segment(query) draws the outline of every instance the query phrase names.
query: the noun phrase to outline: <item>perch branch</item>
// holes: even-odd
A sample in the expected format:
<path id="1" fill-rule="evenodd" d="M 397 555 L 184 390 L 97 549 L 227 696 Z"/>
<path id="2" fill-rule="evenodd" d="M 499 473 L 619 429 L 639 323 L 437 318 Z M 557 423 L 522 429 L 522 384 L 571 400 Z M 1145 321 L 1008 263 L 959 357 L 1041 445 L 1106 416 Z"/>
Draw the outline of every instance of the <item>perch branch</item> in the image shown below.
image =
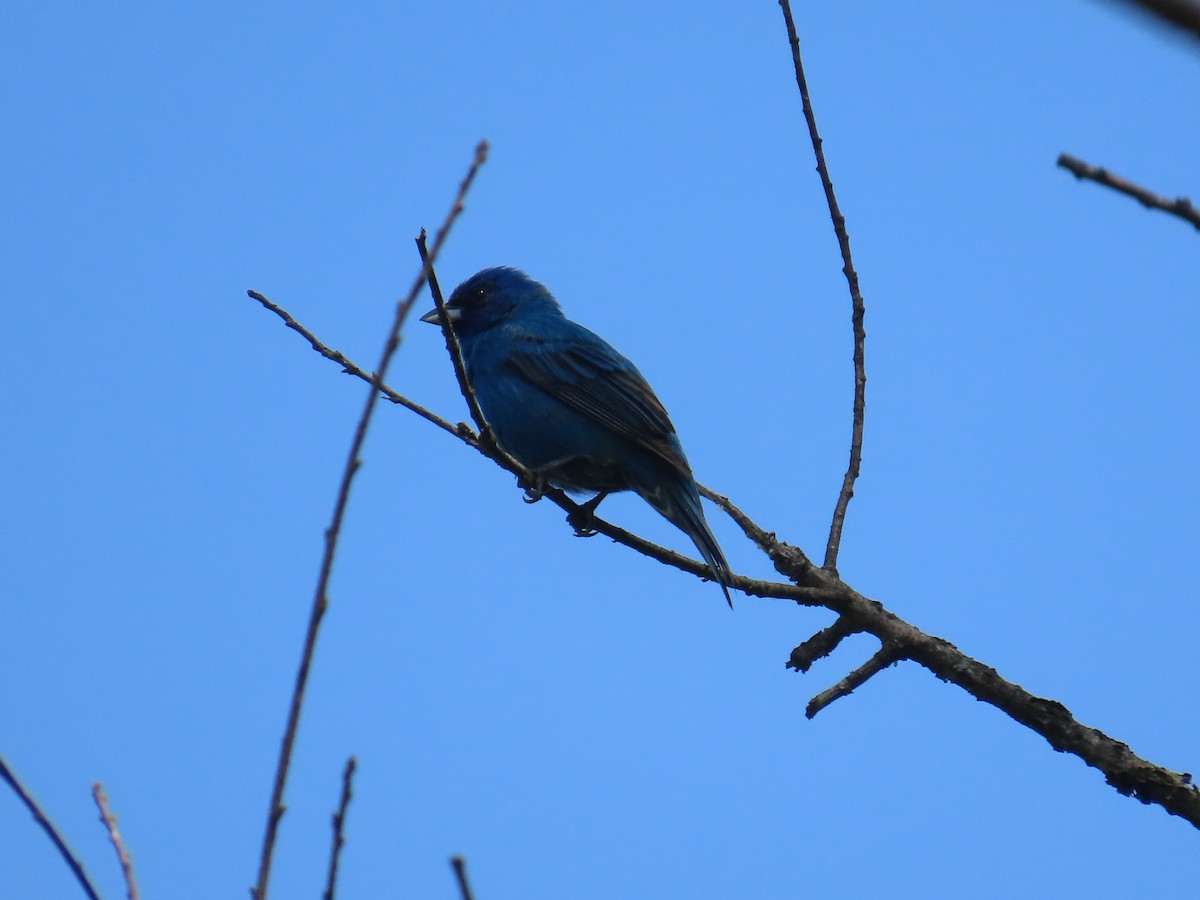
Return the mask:
<path id="1" fill-rule="evenodd" d="M 84 892 L 92 900 L 99 900 L 99 895 L 87 875 L 81 863 L 67 845 L 64 839 L 30 793 L 20 781 L 1 756 L 0 759 L 0 776 L 12 789 L 57 849 L 68 867 L 72 871 Z"/>
<path id="2" fill-rule="evenodd" d="M 368 383 L 373 383 L 373 377 L 344 356 L 340 351 L 333 350 L 322 343 L 307 329 L 293 318 L 290 313 L 274 303 L 257 291 L 247 290 L 248 295 L 281 318 L 286 326 L 302 336 L 319 354 L 340 365 L 345 373 L 353 375 Z M 442 429 L 457 436 L 463 437 L 462 430 L 428 410 L 381 384 L 380 389 L 386 399 L 397 405 L 401 405 Z"/>
<path id="3" fill-rule="evenodd" d="M 1200 212 L 1187 197 L 1178 197 L 1172 200 L 1156 194 L 1143 187 L 1111 173 L 1105 168 L 1095 166 L 1063 152 L 1057 159 L 1057 165 L 1069 171 L 1079 179 L 1087 179 L 1134 198 L 1147 208 L 1161 210 L 1181 218 L 1200 231 Z"/>
<path id="4" fill-rule="evenodd" d="M 321 621 L 328 606 L 327 592 L 338 541 L 354 477 L 361 465 L 360 454 L 385 375 L 400 341 L 400 331 L 425 282 L 426 270 L 423 266 L 405 299 L 399 303 L 378 364 L 371 380 L 371 387 L 353 437 L 341 478 L 331 522 L 325 534 L 325 545 L 301 658 L 297 673 L 275 775 L 256 883 L 252 890 L 253 900 L 266 900 L 272 858 L 279 822 L 286 810 L 282 802 L 307 681 Z M 463 209 L 465 197 L 487 154 L 487 142 L 481 142 L 476 148 L 474 160 L 460 186 L 454 202 L 437 234 L 430 256 L 430 262 L 435 259 L 450 229 Z"/>
<path id="5" fill-rule="evenodd" d="M 836 198 L 823 151 L 823 142 L 819 135 L 801 59 L 799 42 L 789 0 L 779 0 L 784 17 L 797 84 L 821 182 L 843 261 L 843 272 L 847 281 L 852 301 L 853 359 L 855 378 L 852 433 L 849 463 L 833 514 L 823 566 L 835 572 L 846 513 L 860 471 L 865 413 L 866 374 L 865 369 L 865 307 L 851 253 L 850 241 L 845 222 Z"/>

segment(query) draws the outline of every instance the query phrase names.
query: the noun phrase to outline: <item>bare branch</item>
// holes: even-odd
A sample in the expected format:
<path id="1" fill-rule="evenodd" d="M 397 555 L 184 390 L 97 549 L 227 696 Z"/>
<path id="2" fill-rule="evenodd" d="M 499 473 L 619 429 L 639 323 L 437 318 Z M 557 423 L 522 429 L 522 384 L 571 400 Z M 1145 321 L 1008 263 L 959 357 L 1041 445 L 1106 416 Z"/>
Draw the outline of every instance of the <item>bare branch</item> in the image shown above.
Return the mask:
<path id="1" fill-rule="evenodd" d="M 793 649 L 786 667 L 802 673 L 806 673 L 816 660 L 826 657 L 847 637 L 858 630 L 845 618 L 840 616 L 832 625 L 824 629 Z"/>
<path id="2" fill-rule="evenodd" d="M 282 319 L 285 325 L 299 334 L 322 356 L 342 366 L 344 372 L 359 378 L 368 383 L 374 382 L 372 375 L 359 368 L 339 351 L 332 350 L 320 341 L 285 310 L 256 291 L 248 289 L 247 294 Z M 463 437 L 462 426 L 457 427 L 407 398 L 381 384 L 380 388 L 385 398 L 395 404 L 403 406 L 440 428 L 459 437 Z"/>
<path id="3" fill-rule="evenodd" d="M 806 716 L 809 720 L 834 701 L 851 693 L 880 671 L 898 661 L 893 651 L 885 646 L 863 665 L 849 674 L 834 685 L 812 698 L 806 708 Z"/>
<path id="4" fill-rule="evenodd" d="M 823 152 L 823 142 L 819 135 L 801 59 L 799 43 L 789 0 L 779 0 L 784 17 L 799 91 L 820 178 L 843 260 L 843 272 L 847 280 L 852 302 L 852 322 L 854 342 L 853 360 L 855 376 L 852 435 L 849 463 L 834 511 L 823 566 L 835 572 L 846 512 L 860 470 L 865 412 L 865 308 L 851 254 L 850 243 L 843 216 L 838 205 Z"/>
<path id="5" fill-rule="evenodd" d="M 719 507 L 742 529 L 744 534 L 760 549 L 766 551 L 767 547 L 777 543 L 776 533 L 766 531 L 756 524 L 740 509 L 731 502 L 728 497 L 717 493 L 702 485 L 698 485 L 699 492 Z M 817 573 L 814 566 L 811 577 L 802 578 L 795 584 L 817 586 L 826 582 L 829 573 Z M 799 549 L 795 548 L 799 554 Z"/>
<path id="6" fill-rule="evenodd" d="M 423 266 L 405 299 L 399 303 L 378 364 L 371 380 L 372 384 L 352 440 L 341 479 L 330 525 L 326 531 L 325 546 L 304 644 L 279 755 L 256 883 L 252 890 L 253 900 L 266 900 L 272 856 L 279 822 L 285 810 L 282 802 L 307 681 L 321 621 L 328 606 L 327 591 L 342 523 L 348 503 L 351 484 L 361 464 L 359 456 L 387 369 L 400 343 L 400 331 L 425 282 L 426 270 Z M 464 199 L 487 154 L 487 142 L 480 142 L 476 149 L 474 160 L 460 186 L 454 202 L 437 234 L 430 256 L 430 261 L 436 258 L 450 229 L 463 209 Z"/>
<path id="7" fill-rule="evenodd" d="M 1057 165 L 1071 172 L 1079 179 L 1088 179 L 1134 198 L 1147 208 L 1161 210 L 1176 216 L 1191 224 L 1200 231 L 1200 212 L 1187 197 L 1178 197 L 1173 200 L 1160 196 L 1143 187 L 1111 173 L 1105 168 L 1097 167 L 1070 155 L 1063 153 L 1057 158 Z"/>
<path id="8" fill-rule="evenodd" d="M 67 865 L 71 869 L 84 892 L 91 900 L 101 900 L 79 860 L 69 848 L 60 833 L 7 764 L 0 756 L 0 776 L 13 790 L 57 849 Z"/>
<path id="9" fill-rule="evenodd" d="M 333 832 L 330 862 L 325 890 L 323 894 L 323 900 L 334 900 L 341 851 L 344 845 L 344 825 L 348 808 L 352 795 L 352 780 L 357 768 L 355 756 L 350 756 L 347 760 L 342 779 L 342 788 L 338 809 L 332 817 L 332 826 Z"/>
<path id="10" fill-rule="evenodd" d="M 467 878 L 466 869 L 466 862 L 464 858 L 460 856 L 455 856 L 450 859 L 451 866 L 455 874 L 460 893 L 461 900 L 474 900 L 472 892 Z"/>
<path id="11" fill-rule="evenodd" d="M 1168 813 L 1182 817 L 1200 829 L 1200 791 L 1193 789 L 1187 776 L 1150 763 L 1134 754 L 1127 745 L 1076 721 L 1066 707 L 1056 701 L 1039 697 L 1004 679 L 992 668 L 967 656 L 947 641 L 925 633 L 886 610 L 879 602 L 864 597 L 839 580 L 824 605 L 850 620 L 856 628 L 871 633 L 898 658 L 909 659 L 922 665 L 940 680 L 954 684 L 1041 735 L 1055 750 L 1072 753 L 1104 774 L 1107 782 L 1123 795 L 1162 806 Z M 790 567 L 791 548 L 781 543 L 770 554 L 777 570 L 786 575 Z M 796 560 L 797 571 L 804 571 L 807 560 Z"/>
<path id="12" fill-rule="evenodd" d="M 1200 4 L 1190 0 L 1121 0 L 1126 6 L 1138 6 L 1144 11 L 1181 30 L 1189 32 L 1196 37 L 1200 37 Z"/>
<path id="13" fill-rule="evenodd" d="M 417 240 L 418 251 L 425 268 L 426 276 L 438 315 L 439 323 L 462 395 L 467 403 L 469 411 L 479 433 L 483 440 L 491 444 L 496 443 L 491 439 L 490 430 L 466 371 L 460 343 L 451 325 L 445 302 L 425 242 L 425 236 L 423 232 Z"/>
<path id="14" fill-rule="evenodd" d="M 94 800 L 100 814 L 100 820 L 105 826 L 118 858 L 126 886 L 128 900 L 138 900 L 139 895 L 133 869 L 132 861 L 117 826 L 117 818 L 110 810 L 101 783 L 97 782 L 93 786 L 92 791 Z"/>

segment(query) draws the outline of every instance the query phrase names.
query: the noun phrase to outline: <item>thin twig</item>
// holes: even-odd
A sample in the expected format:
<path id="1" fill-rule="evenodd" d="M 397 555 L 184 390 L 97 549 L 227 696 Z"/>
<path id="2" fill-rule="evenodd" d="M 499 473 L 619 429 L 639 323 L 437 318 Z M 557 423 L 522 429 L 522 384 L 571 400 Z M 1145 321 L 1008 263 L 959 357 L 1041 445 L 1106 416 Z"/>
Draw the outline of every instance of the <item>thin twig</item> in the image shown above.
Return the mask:
<path id="1" fill-rule="evenodd" d="M 826 163 L 802 65 L 798 38 L 789 0 L 779 0 L 783 13 L 792 55 L 796 79 L 821 181 L 843 261 L 843 272 L 847 280 L 852 302 L 852 319 L 854 343 L 853 359 L 855 378 L 852 436 L 849 463 L 833 514 L 823 566 L 835 572 L 846 512 L 860 471 L 865 413 L 865 308 L 851 254 L 850 243 L 843 216 L 838 205 Z"/>
<path id="2" fill-rule="evenodd" d="M 1127 5 L 1134 5 L 1159 18 L 1165 22 L 1191 34 L 1196 37 L 1200 37 L 1200 5 L 1192 0 L 1122 0 Z"/>
<path id="3" fill-rule="evenodd" d="M 0 777 L 11 787 L 58 850 L 67 865 L 71 870 L 85 893 L 91 900 L 100 900 L 98 893 L 88 877 L 81 863 L 67 845 L 64 839 L 30 793 L 20 781 L 1 756 L 0 759 Z"/>
<path id="4" fill-rule="evenodd" d="M 327 591 L 341 527 L 347 506 L 353 478 L 361 465 L 360 454 L 385 375 L 400 341 L 400 331 L 425 282 L 425 270 L 423 266 L 406 298 L 398 304 L 362 413 L 358 422 L 343 471 L 330 525 L 325 534 L 325 545 L 304 644 L 279 755 L 256 883 L 252 890 L 253 900 L 266 900 L 272 857 L 279 822 L 285 810 L 282 802 L 307 681 L 320 624 L 328 605 Z M 436 258 L 450 229 L 463 209 L 465 196 L 487 155 L 487 142 L 480 142 L 476 149 L 474 159 L 460 186 L 454 202 L 437 234 L 430 256 L 432 260 Z"/>
<path id="5" fill-rule="evenodd" d="M 1079 179 L 1088 179 L 1134 198 L 1147 208 L 1160 210 L 1179 217 L 1200 231 L 1200 212 L 1187 197 L 1178 197 L 1172 200 L 1156 194 L 1149 190 L 1112 173 L 1104 168 L 1095 166 L 1063 152 L 1057 159 L 1057 165 L 1069 171 Z"/>
<path id="6" fill-rule="evenodd" d="M 720 494 L 698 483 L 698 489 L 702 496 L 710 500 L 729 516 L 743 531 L 746 536 L 758 546 L 762 548 L 776 540 L 774 533 L 767 532 L 758 526 L 742 511 L 732 503 L 728 497 Z"/>
<path id="7" fill-rule="evenodd" d="M 456 877 L 460 892 L 461 900 L 474 900 L 472 891 L 467 878 L 466 869 L 466 862 L 464 858 L 460 856 L 455 856 L 450 859 L 451 865 Z"/>
<path id="8" fill-rule="evenodd" d="M 368 383 L 373 383 L 373 376 L 357 366 L 339 351 L 332 350 L 301 324 L 287 311 L 256 291 L 248 289 L 247 294 L 282 319 L 286 326 L 300 335 L 322 356 L 342 366 L 344 372 L 359 378 Z M 390 402 L 404 407 L 451 434 L 461 437 L 463 425 L 457 427 L 416 403 L 392 390 L 385 385 L 381 385 L 380 389 Z"/>
<path id="9" fill-rule="evenodd" d="M 341 851 L 344 845 L 344 828 L 347 811 L 352 795 L 352 782 L 357 766 L 355 756 L 349 756 L 342 777 L 342 788 L 338 809 L 332 817 L 332 827 L 333 833 L 329 867 L 323 900 L 334 900 L 336 887 L 336 883 Z"/>
<path id="10" fill-rule="evenodd" d="M 128 900 L 138 900 L 139 895 L 136 883 L 131 857 L 125 845 L 117 826 L 117 818 L 111 812 L 101 783 L 96 782 L 91 790 L 100 815 L 100 820 L 105 826 L 118 858 L 121 868 L 127 891 Z"/>
<path id="11" fill-rule="evenodd" d="M 885 646 L 864 664 L 850 673 L 833 686 L 818 694 L 811 699 L 806 708 L 805 715 L 810 720 L 822 710 L 836 700 L 851 693 L 879 671 L 899 661 L 893 649 Z"/>
<path id="12" fill-rule="evenodd" d="M 490 430 L 466 371 L 460 343 L 453 329 L 432 261 L 426 248 L 424 234 L 417 239 L 417 246 L 438 315 L 438 319 L 461 393 L 467 403 L 470 414 L 482 439 L 494 443 L 491 439 Z"/>
<path id="13" fill-rule="evenodd" d="M 418 251 L 426 268 L 427 280 L 438 314 L 439 322 L 462 395 L 467 403 L 469 411 L 478 431 L 478 449 L 499 465 L 517 476 L 520 484 L 531 488 L 536 487 L 540 495 L 545 493 L 545 485 L 499 444 L 486 420 L 474 389 L 468 376 L 460 342 L 451 326 L 445 303 L 432 261 L 429 257 L 423 234 L 417 238 Z M 579 507 L 569 500 L 568 513 L 574 513 Z"/>
<path id="14" fill-rule="evenodd" d="M 721 509 L 742 529 L 744 534 L 761 550 L 770 557 L 772 550 L 782 546 L 774 532 L 767 531 L 755 523 L 727 497 L 698 484 L 698 489 L 701 495 L 709 499 Z M 804 560 L 805 571 L 801 572 L 793 566 L 788 576 L 795 585 L 819 589 L 832 583 L 831 579 L 836 581 L 836 574 L 821 569 L 811 564 L 800 548 L 790 547 L 790 559 L 795 561 Z"/>

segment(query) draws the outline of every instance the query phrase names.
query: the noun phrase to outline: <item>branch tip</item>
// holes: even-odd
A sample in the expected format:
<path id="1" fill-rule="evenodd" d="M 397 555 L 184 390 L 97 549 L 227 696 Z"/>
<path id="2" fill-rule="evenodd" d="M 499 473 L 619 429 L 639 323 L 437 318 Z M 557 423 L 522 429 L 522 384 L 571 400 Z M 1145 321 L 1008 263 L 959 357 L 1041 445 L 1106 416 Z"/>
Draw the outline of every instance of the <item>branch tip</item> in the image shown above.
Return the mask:
<path id="1" fill-rule="evenodd" d="M 785 667 L 805 674 L 816 661 L 831 654 L 844 639 L 858 630 L 842 615 L 834 623 L 811 637 L 798 646 L 794 648 Z"/>
<path id="2" fill-rule="evenodd" d="M 461 900 L 474 900 L 472 891 L 467 877 L 466 868 L 466 862 L 464 858 L 460 856 L 454 856 L 450 858 L 450 863 L 455 875 L 457 884 L 459 888 Z"/>

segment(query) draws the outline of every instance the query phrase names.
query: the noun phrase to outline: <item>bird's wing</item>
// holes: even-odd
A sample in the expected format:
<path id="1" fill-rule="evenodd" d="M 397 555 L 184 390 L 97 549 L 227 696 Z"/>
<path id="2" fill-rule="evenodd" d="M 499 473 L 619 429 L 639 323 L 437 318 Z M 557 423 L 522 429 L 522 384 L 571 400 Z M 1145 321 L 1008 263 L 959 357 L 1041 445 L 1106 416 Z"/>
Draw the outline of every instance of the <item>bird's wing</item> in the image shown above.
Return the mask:
<path id="1" fill-rule="evenodd" d="M 674 429 L 664 408 L 646 381 L 630 362 L 588 331 L 586 341 L 557 341 L 528 336 L 506 360 L 519 375 L 532 385 L 599 424 L 652 452 L 682 472 L 690 475 L 690 469 L 679 448 Z"/>

